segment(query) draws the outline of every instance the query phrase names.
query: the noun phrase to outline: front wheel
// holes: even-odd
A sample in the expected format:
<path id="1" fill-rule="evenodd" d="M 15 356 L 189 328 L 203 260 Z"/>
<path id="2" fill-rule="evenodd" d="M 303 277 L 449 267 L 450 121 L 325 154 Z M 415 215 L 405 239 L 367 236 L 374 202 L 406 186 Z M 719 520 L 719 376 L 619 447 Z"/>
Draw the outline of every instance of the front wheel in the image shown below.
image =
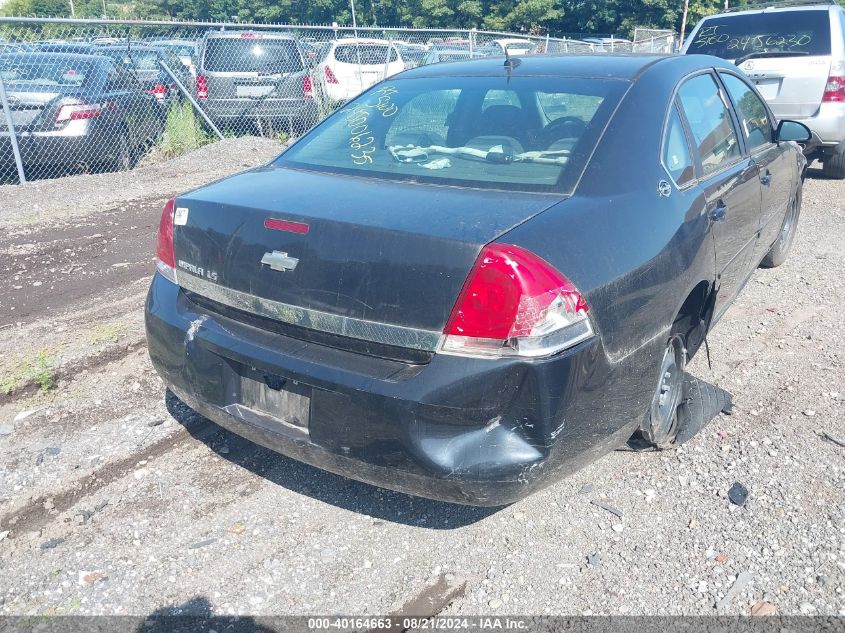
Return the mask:
<path id="1" fill-rule="evenodd" d="M 791 249 L 794 239 L 800 214 L 800 210 L 802 197 L 802 190 L 800 186 L 788 207 L 777 240 L 763 259 L 760 265 L 765 268 L 770 268 L 780 266 L 787 258 Z"/>

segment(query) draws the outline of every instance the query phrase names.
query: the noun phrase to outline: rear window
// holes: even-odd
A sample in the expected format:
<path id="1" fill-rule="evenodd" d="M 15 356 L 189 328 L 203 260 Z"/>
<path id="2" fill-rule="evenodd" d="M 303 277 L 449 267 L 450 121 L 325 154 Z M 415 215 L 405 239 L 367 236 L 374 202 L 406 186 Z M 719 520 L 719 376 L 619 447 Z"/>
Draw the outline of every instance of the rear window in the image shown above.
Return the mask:
<path id="1" fill-rule="evenodd" d="M 211 72 L 285 73 L 302 71 L 303 67 L 296 41 L 285 39 L 259 38 L 208 38 L 204 58 L 204 69 Z"/>
<path id="2" fill-rule="evenodd" d="M 33 62 L 22 61 L 21 57 L 14 56 L 0 60 L 0 74 L 4 82 L 15 84 L 19 86 L 51 86 L 72 87 L 81 86 L 89 75 L 91 70 L 91 64 L 60 60 L 45 60 L 41 58 Z"/>
<path id="3" fill-rule="evenodd" d="M 369 44 L 344 44 L 336 47 L 334 51 L 334 58 L 338 61 L 344 63 L 370 65 L 378 65 L 398 61 L 396 50 L 385 45 Z"/>
<path id="4" fill-rule="evenodd" d="M 383 179 L 526 191 L 571 191 L 613 108 L 628 85 L 626 81 L 597 79 L 554 79 L 543 77 L 497 78 L 481 77 L 441 77 L 397 80 L 378 86 L 346 105 L 277 159 L 280 165 Z M 562 111 L 572 102 L 579 106 L 568 111 L 566 126 L 545 116 L 540 104 L 554 104 Z"/>
<path id="5" fill-rule="evenodd" d="M 142 50 L 111 49 L 104 52 L 107 56 L 124 65 L 142 71 L 155 71 L 159 70 L 159 57 L 156 51 Z"/>
<path id="6" fill-rule="evenodd" d="M 689 53 L 714 55 L 726 59 L 735 59 L 751 53 L 766 52 L 794 52 L 798 55 L 831 55 L 831 47 L 829 14 L 827 10 L 802 10 L 798 11 L 780 11 L 742 15 L 722 15 L 707 19 L 697 32 L 687 51 Z"/>

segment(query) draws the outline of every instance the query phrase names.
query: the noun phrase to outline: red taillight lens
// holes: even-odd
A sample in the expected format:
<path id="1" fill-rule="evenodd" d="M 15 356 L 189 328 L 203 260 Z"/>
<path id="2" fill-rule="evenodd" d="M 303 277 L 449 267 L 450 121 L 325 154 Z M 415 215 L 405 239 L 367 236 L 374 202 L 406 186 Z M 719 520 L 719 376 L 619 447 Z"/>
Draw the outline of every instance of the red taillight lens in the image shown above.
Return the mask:
<path id="1" fill-rule="evenodd" d="M 101 104 L 70 103 L 61 106 L 58 111 L 56 117 L 56 122 L 64 122 L 76 120 L 80 120 L 94 118 L 99 116 L 102 110 Z"/>
<path id="2" fill-rule="evenodd" d="M 311 77 L 307 74 L 303 79 L 303 93 L 305 98 L 313 98 L 313 85 Z"/>
<path id="3" fill-rule="evenodd" d="M 158 271 L 164 276 L 175 283 L 176 282 L 175 271 L 175 257 L 173 240 L 174 228 L 175 199 L 169 199 L 162 210 L 158 232 L 157 245 L 156 262 Z"/>
<path id="4" fill-rule="evenodd" d="M 845 76 L 830 76 L 827 81 L 823 95 L 822 102 L 845 102 Z"/>
<path id="5" fill-rule="evenodd" d="M 196 77 L 196 90 L 198 99 L 208 99 L 208 89 L 207 78 L 201 74 Z"/>
<path id="6" fill-rule="evenodd" d="M 592 335 L 587 303 L 575 286 L 549 263 L 523 248 L 505 244 L 490 244 L 482 250 L 463 288 L 444 330 L 445 336 L 440 351 L 457 354 L 489 356 L 546 356 L 576 344 Z"/>
<path id="7" fill-rule="evenodd" d="M 339 84 L 339 82 L 329 66 L 325 66 L 324 69 L 325 74 L 326 82 L 330 84 Z"/>
<path id="8" fill-rule="evenodd" d="M 160 84 L 156 84 L 152 89 L 148 90 L 148 93 L 153 95 L 162 100 L 167 94 L 168 90 L 167 86 Z"/>

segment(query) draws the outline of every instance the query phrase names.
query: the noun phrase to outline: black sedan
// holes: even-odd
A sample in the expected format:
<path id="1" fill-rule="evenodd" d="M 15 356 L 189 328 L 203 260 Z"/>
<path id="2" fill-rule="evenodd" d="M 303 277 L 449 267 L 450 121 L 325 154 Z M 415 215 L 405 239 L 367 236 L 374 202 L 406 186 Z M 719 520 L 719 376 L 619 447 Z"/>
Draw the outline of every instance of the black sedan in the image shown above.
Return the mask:
<path id="1" fill-rule="evenodd" d="M 392 78 L 347 104 L 269 164 L 193 191 L 167 203 L 161 216 L 156 273 L 145 308 L 150 358 L 171 390 L 196 411 L 255 442 L 335 473 L 408 493 L 469 504 L 497 505 L 515 501 L 623 444 L 634 434 L 654 446 L 671 447 L 683 422 L 682 380 L 684 366 L 758 265 L 777 266 L 788 254 L 798 220 L 805 162 L 797 143 L 809 137 L 803 124 L 774 120 L 764 101 L 735 67 L 712 57 L 566 56 L 479 60 L 421 67 Z"/>
<path id="2" fill-rule="evenodd" d="M 182 96 L 177 86 L 162 64 L 162 61 L 186 88 L 193 85 L 193 79 L 190 72 L 176 56 L 158 47 L 134 43 L 132 45 L 120 44 L 99 45 L 94 48 L 95 53 L 109 57 L 116 63 L 132 73 L 146 92 L 154 97 L 163 114 L 169 105 Z"/>
<path id="3" fill-rule="evenodd" d="M 29 174 L 53 176 L 75 168 L 117 170 L 131 168 L 146 144 L 160 133 L 161 123 L 156 111 L 155 98 L 145 93 L 132 75 L 105 57 L 72 53 L 26 52 L 0 56 L 0 68 L 8 96 L 11 117 L 25 169 Z M 9 171 L 15 169 L 5 117 L 0 116 L 0 168 Z"/>

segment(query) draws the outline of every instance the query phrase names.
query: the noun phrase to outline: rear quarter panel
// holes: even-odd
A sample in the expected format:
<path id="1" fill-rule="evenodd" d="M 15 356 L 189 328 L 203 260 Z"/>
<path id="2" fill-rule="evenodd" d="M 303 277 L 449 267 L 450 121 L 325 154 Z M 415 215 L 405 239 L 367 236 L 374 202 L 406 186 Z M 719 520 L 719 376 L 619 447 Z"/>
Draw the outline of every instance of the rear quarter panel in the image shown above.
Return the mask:
<path id="1" fill-rule="evenodd" d="M 690 291 L 701 281 L 712 283 L 715 275 L 715 253 L 702 191 L 695 185 L 681 192 L 673 186 L 669 197 L 658 196 L 657 185 L 662 180 L 672 183 L 660 162 L 662 131 L 670 97 L 680 75 L 659 70 L 660 62 L 638 80 L 623 100 L 603 136 L 573 196 L 503 236 L 501 240 L 525 246 L 555 265 L 586 295 L 592 319 L 610 362 L 618 362 L 642 349 L 654 350 L 648 343 L 667 335 L 677 314 Z"/>

